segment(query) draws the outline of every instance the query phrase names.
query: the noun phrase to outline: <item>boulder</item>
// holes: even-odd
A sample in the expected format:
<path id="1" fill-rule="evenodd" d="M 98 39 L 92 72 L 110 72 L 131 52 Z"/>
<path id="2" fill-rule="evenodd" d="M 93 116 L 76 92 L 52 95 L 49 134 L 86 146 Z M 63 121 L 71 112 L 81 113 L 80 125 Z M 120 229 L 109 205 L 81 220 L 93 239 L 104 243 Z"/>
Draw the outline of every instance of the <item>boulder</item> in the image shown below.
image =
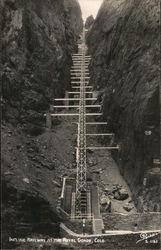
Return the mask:
<path id="1" fill-rule="evenodd" d="M 114 197 L 115 199 L 120 200 L 126 200 L 129 196 L 127 190 L 123 189 L 118 190 L 120 191 L 115 192 Z"/>
<path id="2" fill-rule="evenodd" d="M 110 199 L 106 196 L 103 195 L 101 198 L 100 202 L 101 206 L 101 212 L 111 212 L 111 203 Z"/>
<path id="3" fill-rule="evenodd" d="M 115 199 L 120 200 L 120 197 L 118 192 L 115 192 L 114 197 Z"/>
<path id="4" fill-rule="evenodd" d="M 102 205 L 106 205 L 108 201 L 107 201 L 106 197 L 102 197 L 100 201 L 101 206 Z"/>
<path id="5" fill-rule="evenodd" d="M 23 182 L 27 183 L 28 185 L 30 182 L 29 178 L 23 178 Z"/>
<path id="6" fill-rule="evenodd" d="M 119 192 L 120 198 L 120 200 L 124 200 L 128 198 L 129 197 L 128 192 L 127 190 L 123 189 L 122 188 Z"/>
<path id="7" fill-rule="evenodd" d="M 110 194 L 112 193 L 111 189 L 109 187 L 105 187 L 104 190 L 105 193 Z"/>
<path id="8" fill-rule="evenodd" d="M 130 212 L 133 208 L 134 207 L 130 204 L 127 204 L 122 207 L 128 212 Z"/>

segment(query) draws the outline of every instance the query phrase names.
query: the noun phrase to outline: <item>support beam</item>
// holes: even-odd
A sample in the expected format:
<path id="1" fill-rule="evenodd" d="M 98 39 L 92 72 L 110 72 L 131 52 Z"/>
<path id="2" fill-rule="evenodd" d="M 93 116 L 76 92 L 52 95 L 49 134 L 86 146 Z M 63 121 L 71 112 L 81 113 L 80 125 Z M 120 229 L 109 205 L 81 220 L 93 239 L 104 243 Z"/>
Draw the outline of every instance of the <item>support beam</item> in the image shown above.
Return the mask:
<path id="1" fill-rule="evenodd" d="M 70 75 L 72 76 L 78 74 L 76 75 L 81 75 L 83 73 L 79 72 L 71 72 Z M 90 74 L 88 73 L 90 72 L 84 72 L 85 78 L 86 76 L 86 75 Z M 83 78 L 84 80 L 84 75 Z"/>
<path id="2" fill-rule="evenodd" d="M 71 85 L 72 84 L 78 83 L 81 84 L 81 82 L 79 78 L 78 81 L 71 81 Z M 89 82 L 90 81 L 85 81 L 84 84 L 88 84 Z M 88 85 L 85 85 L 86 88 Z M 78 87 L 82 87 L 80 86 L 82 85 L 78 86 Z"/>
<path id="3" fill-rule="evenodd" d="M 72 72 L 74 73 L 70 73 L 70 76 L 76 76 L 81 77 L 82 73 L 80 72 L 74 72 L 76 73 Z M 83 73 L 87 76 L 88 74 L 89 76 L 89 72 L 88 72 Z"/>
<path id="4" fill-rule="evenodd" d="M 111 133 L 104 133 L 100 134 L 86 134 L 86 136 L 113 136 L 115 134 Z"/>
<path id="5" fill-rule="evenodd" d="M 79 116 L 79 113 L 59 113 L 55 114 L 51 114 L 51 116 L 55 117 L 54 116 L 56 117 L 57 116 Z M 102 115 L 102 113 L 86 113 L 85 116 L 98 116 Z M 46 114 L 43 115 L 46 117 Z"/>
<path id="6" fill-rule="evenodd" d="M 80 82 L 73 82 L 75 83 L 71 83 L 71 86 L 72 88 L 75 87 L 82 89 Z M 88 88 L 89 84 L 88 86 L 89 82 L 86 82 L 85 88 Z M 79 84 L 79 85 L 78 86 L 78 84 Z"/>
<path id="7" fill-rule="evenodd" d="M 68 100 L 72 101 L 73 99 L 73 101 L 78 100 L 79 102 L 80 98 L 57 98 L 53 100 L 58 101 L 63 101 Z M 97 100 L 97 98 L 85 98 L 85 100 Z"/>
<path id="8" fill-rule="evenodd" d="M 68 113 L 62 114 L 64 113 L 60 113 L 56 114 L 52 114 L 50 115 L 54 117 L 63 116 L 79 116 L 79 113 Z"/>
<path id="9" fill-rule="evenodd" d="M 71 87 L 75 86 L 73 87 L 80 87 L 78 88 L 82 89 L 81 86 L 80 82 L 73 82 L 75 83 L 71 82 Z M 85 88 L 86 87 L 88 87 L 89 82 L 86 82 Z M 80 85 L 77 85 L 78 84 Z"/>
<path id="10" fill-rule="evenodd" d="M 74 61 L 82 61 L 82 59 L 78 57 L 76 58 L 76 57 L 71 59 Z M 86 61 L 90 61 L 91 59 L 90 58 L 86 58 L 85 61 L 86 63 Z"/>
<path id="11" fill-rule="evenodd" d="M 83 87 L 79 86 L 72 86 L 73 89 L 85 89 L 89 88 L 92 89 L 94 87 L 92 86 L 87 86 Z"/>
<path id="12" fill-rule="evenodd" d="M 80 60 L 74 60 L 76 59 L 72 60 L 73 64 L 78 65 L 78 64 L 82 65 L 82 61 Z M 88 65 L 87 64 L 89 65 L 90 61 L 89 60 L 85 60 L 84 65 Z"/>
<path id="13" fill-rule="evenodd" d="M 83 60 L 91 60 L 91 57 L 86 56 L 84 58 L 83 57 L 78 55 L 79 56 L 72 56 L 72 58 L 77 59 L 81 59 L 82 60 L 83 59 Z"/>
<path id="14" fill-rule="evenodd" d="M 107 125 L 109 123 L 105 122 L 87 122 L 86 125 Z"/>
<path id="15" fill-rule="evenodd" d="M 83 69 L 88 69 L 88 66 L 82 65 L 84 66 L 80 65 L 82 66 L 76 65 L 74 67 L 74 65 L 70 68 L 73 69 L 77 69 L 75 68 L 80 69 L 83 67 Z"/>
<path id="16" fill-rule="evenodd" d="M 86 125 L 107 125 L 109 123 L 105 122 L 86 122 Z M 77 124 L 78 126 L 78 122 L 72 122 L 73 124 Z"/>
<path id="17" fill-rule="evenodd" d="M 100 105 L 85 105 L 85 107 L 89 108 L 93 107 L 96 108 L 96 107 L 100 108 L 102 106 Z"/>
<path id="18" fill-rule="evenodd" d="M 77 57 L 81 58 L 79 57 L 84 58 L 91 58 L 91 56 L 87 55 L 83 56 L 82 54 L 72 54 L 72 57 Z"/>
<path id="19" fill-rule="evenodd" d="M 81 60 L 82 62 L 82 58 L 80 57 L 72 57 L 72 60 Z M 89 61 L 92 59 L 87 57 L 85 59 L 86 62 L 88 60 Z"/>
<path id="20" fill-rule="evenodd" d="M 72 59 L 78 59 L 82 60 L 83 59 L 82 56 L 72 56 Z M 91 57 L 89 57 L 85 56 L 85 60 L 91 60 Z"/>
<path id="21" fill-rule="evenodd" d="M 79 108 L 81 106 L 77 105 L 72 105 L 74 106 L 70 105 L 58 106 L 53 105 L 54 108 Z"/>
<path id="22" fill-rule="evenodd" d="M 73 67 L 81 67 L 82 65 L 82 63 L 80 62 L 73 62 Z M 89 62 L 85 62 L 83 67 L 89 67 Z"/>
<path id="23" fill-rule="evenodd" d="M 76 65 L 72 67 L 71 70 L 78 70 L 82 69 L 82 66 Z M 89 66 L 84 66 L 83 69 L 85 70 L 89 70 L 88 67 Z"/>
<path id="24" fill-rule="evenodd" d="M 74 65 L 79 65 L 79 63 L 82 67 L 82 61 L 81 60 L 77 60 L 73 59 L 72 61 L 74 61 L 72 62 L 76 64 Z M 90 61 L 89 60 L 85 60 L 83 66 L 83 67 L 90 63 Z"/>
<path id="25" fill-rule="evenodd" d="M 55 108 L 78 108 L 81 106 L 77 105 L 58 105 L 60 106 L 51 105 Z M 98 108 L 96 107 L 100 108 L 102 106 L 100 105 L 87 105 L 84 107 L 89 108 Z"/>
<path id="26" fill-rule="evenodd" d="M 81 73 L 84 72 L 88 72 L 90 70 L 86 69 L 88 70 L 84 69 L 83 70 L 81 69 L 71 69 L 70 72 L 77 72 Z"/>
<path id="27" fill-rule="evenodd" d="M 81 55 L 72 55 L 72 58 L 78 58 L 83 59 L 83 56 Z M 91 56 L 84 56 L 85 59 L 91 59 Z"/>
<path id="28" fill-rule="evenodd" d="M 80 62 L 73 62 L 73 67 L 82 67 L 82 63 Z M 83 68 L 88 67 L 89 67 L 89 62 L 85 62 Z"/>
<path id="29" fill-rule="evenodd" d="M 102 113 L 87 113 L 84 115 L 89 116 L 99 116 L 104 114 Z"/>
<path id="30" fill-rule="evenodd" d="M 74 63 L 75 62 L 82 62 L 82 60 L 78 58 L 79 59 L 72 59 Z M 91 59 L 86 59 L 85 58 L 84 63 L 88 62 L 89 63 Z"/>
<path id="31" fill-rule="evenodd" d="M 80 68 L 75 68 L 70 72 L 73 73 L 81 73 Z M 89 72 L 89 69 L 88 68 L 84 68 L 86 69 L 82 72 Z"/>
<path id="32" fill-rule="evenodd" d="M 83 56 L 82 54 L 72 54 L 72 56 Z M 88 56 L 84 56 L 85 57 L 92 57 L 90 56 L 86 55 Z M 82 47 L 82 44 L 78 44 L 81 45 Z"/>
<path id="33" fill-rule="evenodd" d="M 84 56 L 77 54 L 79 55 L 72 55 L 72 58 L 80 58 L 84 60 L 85 59 L 91 59 L 91 56 Z"/>
<path id="34" fill-rule="evenodd" d="M 85 73 L 83 72 L 87 73 L 90 71 L 87 69 L 80 70 L 78 69 L 74 69 L 69 71 L 72 73 L 83 73 L 81 72 Z"/>
<path id="35" fill-rule="evenodd" d="M 81 65 L 76 64 L 72 66 L 71 65 L 71 69 L 76 69 L 74 68 L 82 69 L 80 68 L 87 69 L 88 69 L 88 65 L 83 65 L 83 67 L 81 63 Z"/>
<path id="36" fill-rule="evenodd" d="M 80 94 L 80 92 L 67 92 L 70 94 Z M 93 92 L 85 92 L 85 94 L 93 94 Z"/>
<path id="37" fill-rule="evenodd" d="M 71 70 L 74 71 L 78 70 L 76 71 L 78 71 L 83 67 L 76 65 L 74 66 L 73 66 Z M 82 68 L 85 70 L 89 70 L 88 67 L 88 66 Z"/>
<path id="38" fill-rule="evenodd" d="M 107 150 L 105 149 L 110 150 L 117 150 L 121 148 L 118 146 L 115 147 L 88 147 L 85 149 L 98 150 Z"/>
<path id="39" fill-rule="evenodd" d="M 71 77 L 71 79 L 80 79 L 82 77 L 80 76 L 78 77 Z M 90 77 L 85 76 L 84 79 L 90 79 Z"/>
<path id="40" fill-rule="evenodd" d="M 81 68 L 82 67 L 82 63 L 80 62 L 81 63 L 75 62 L 73 62 L 73 68 L 77 67 L 75 68 Z M 89 68 L 89 63 L 87 62 L 85 62 L 83 68 Z"/>

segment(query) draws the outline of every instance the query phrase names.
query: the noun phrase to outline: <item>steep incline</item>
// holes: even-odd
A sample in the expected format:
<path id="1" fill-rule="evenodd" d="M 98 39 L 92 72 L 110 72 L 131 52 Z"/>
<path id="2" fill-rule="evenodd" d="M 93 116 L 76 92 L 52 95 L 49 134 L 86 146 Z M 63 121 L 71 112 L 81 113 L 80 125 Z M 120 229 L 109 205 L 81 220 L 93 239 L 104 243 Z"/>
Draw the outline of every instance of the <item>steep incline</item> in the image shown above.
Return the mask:
<path id="1" fill-rule="evenodd" d="M 160 166 L 155 159 L 159 159 L 159 61 L 159 0 L 152 1 L 148 0 L 141 1 L 139 0 L 105 0 L 92 27 L 87 36 L 88 45 L 93 58 L 91 65 L 91 83 L 102 92 L 101 96 L 103 102 L 104 118 L 108 120 L 110 129 L 116 134 L 116 141 L 121 145 L 121 149 L 118 162 L 120 166 L 121 172 L 125 177 L 132 190 L 139 211 L 154 211 L 159 210 L 159 198 Z M 145 186 L 143 189 L 143 181 Z"/>

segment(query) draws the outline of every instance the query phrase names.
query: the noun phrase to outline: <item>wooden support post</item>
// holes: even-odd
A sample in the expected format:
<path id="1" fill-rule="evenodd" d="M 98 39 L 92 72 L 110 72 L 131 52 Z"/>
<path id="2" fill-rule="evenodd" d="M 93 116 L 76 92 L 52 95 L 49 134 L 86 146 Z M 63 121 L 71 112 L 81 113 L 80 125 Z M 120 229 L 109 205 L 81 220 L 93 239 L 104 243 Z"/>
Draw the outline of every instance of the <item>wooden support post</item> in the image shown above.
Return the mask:
<path id="1" fill-rule="evenodd" d="M 50 112 L 46 114 L 46 127 L 49 129 L 51 129 L 52 125 L 52 121 L 51 114 Z"/>
<path id="2" fill-rule="evenodd" d="M 53 113 L 54 111 L 54 106 L 52 105 L 51 104 L 49 109 L 50 111 L 48 112 Z"/>
<path id="3" fill-rule="evenodd" d="M 78 150 L 78 146 L 76 149 L 76 163 L 78 163 L 78 157 L 79 159 Z M 78 138 L 77 139 L 78 141 Z M 77 142 L 77 144 L 78 144 L 78 143 Z"/>
<path id="4" fill-rule="evenodd" d="M 69 94 L 68 91 L 65 91 L 65 98 L 68 99 L 69 98 Z M 69 106 L 69 100 L 65 100 L 64 103 L 65 106 Z M 69 107 L 66 107 L 67 110 L 69 110 Z"/>
<path id="5" fill-rule="evenodd" d="M 93 98 L 98 98 L 98 91 L 93 91 Z"/>
<path id="6" fill-rule="evenodd" d="M 87 192 L 87 214 L 88 214 L 87 218 L 90 219 L 91 219 L 91 193 L 89 192 Z"/>

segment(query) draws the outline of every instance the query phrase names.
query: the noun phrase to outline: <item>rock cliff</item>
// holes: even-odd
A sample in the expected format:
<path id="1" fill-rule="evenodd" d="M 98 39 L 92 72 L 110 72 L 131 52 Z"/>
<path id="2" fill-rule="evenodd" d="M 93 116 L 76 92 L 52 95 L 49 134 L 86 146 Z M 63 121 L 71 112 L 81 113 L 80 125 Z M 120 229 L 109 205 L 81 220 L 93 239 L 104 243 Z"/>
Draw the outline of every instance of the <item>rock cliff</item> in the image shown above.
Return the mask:
<path id="1" fill-rule="evenodd" d="M 1 69 L 2 89 L 3 94 L 2 103 L 2 163 L 3 209 L 2 213 L 3 221 L 3 239 L 4 249 L 7 249 L 18 243 L 8 242 L 8 236 L 16 237 L 32 235 L 36 233 L 43 234 L 59 233 L 58 226 L 60 219 L 56 212 L 56 206 L 57 194 L 60 193 L 61 169 L 66 159 L 66 166 L 70 167 L 67 160 L 72 153 L 70 145 L 66 146 L 64 153 L 69 147 L 69 152 L 66 153 L 67 157 L 62 158 L 55 154 L 62 152 L 61 149 L 56 148 L 52 145 L 57 145 L 61 138 L 52 131 L 45 131 L 45 123 L 43 119 L 43 115 L 49 108 L 49 104 L 54 96 L 63 96 L 70 83 L 70 67 L 72 63 L 71 54 L 77 51 L 77 47 L 76 42 L 82 29 L 83 23 L 81 15 L 81 11 L 77 0 L 64 1 L 62 0 L 27 0 L 0 0 L 1 9 L 2 49 L 0 52 L 3 68 Z M 70 158 L 69 163 L 73 162 Z"/>
<path id="2" fill-rule="evenodd" d="M 76 41 L 82 28 L 81 10 L 76 0 L 65 1 L 61 0 L 47 1 L 39 1 L 33 0 L 25 1 L 12 0 L 0 1 L 3 6 L 2 15 L 2 62 L 4 67 L 2 72 L 3 92 L 3 118 L 13 123 L 31 123 L 31 127 L 40 123 L 42 116 L 42 112 L 48 109 L 52 97 L 63 95 L 65 90 L 69 87 L 70 75 L 69 69 L 71 65 L 71 53 L 76 50 Z"/>
<path id="3" fill-rule="evenodd" d="M 138 211 L 160 211 L 159 200 L 160 184 L 159 143 L 160 132 L 159 125 L 159 0 L 152 1 L 148 0 L 105 0 L 100 9 L 97 17 L 92 27 L 87 35 L 87 41 L 92 59 L 90 67 L 91 73 L 91 82 L 97 90 L 100 90 L 100 98 L 102 98 L 104 118 L 108 121 L 109 127 L 115 134 L 115 140 L 120 146 L 120 150 L 117 156 L 117 161 L 120 167 L 121 172 L 130 186 L 135 199 Z"/>
<path id="4" fill-rule="evenodd" d="M 90 29 L 94 22 L 94 18 L 93 15 L 90 15 L 86 20 L 85 24 L 85 28 L 88 29 Z"/>

